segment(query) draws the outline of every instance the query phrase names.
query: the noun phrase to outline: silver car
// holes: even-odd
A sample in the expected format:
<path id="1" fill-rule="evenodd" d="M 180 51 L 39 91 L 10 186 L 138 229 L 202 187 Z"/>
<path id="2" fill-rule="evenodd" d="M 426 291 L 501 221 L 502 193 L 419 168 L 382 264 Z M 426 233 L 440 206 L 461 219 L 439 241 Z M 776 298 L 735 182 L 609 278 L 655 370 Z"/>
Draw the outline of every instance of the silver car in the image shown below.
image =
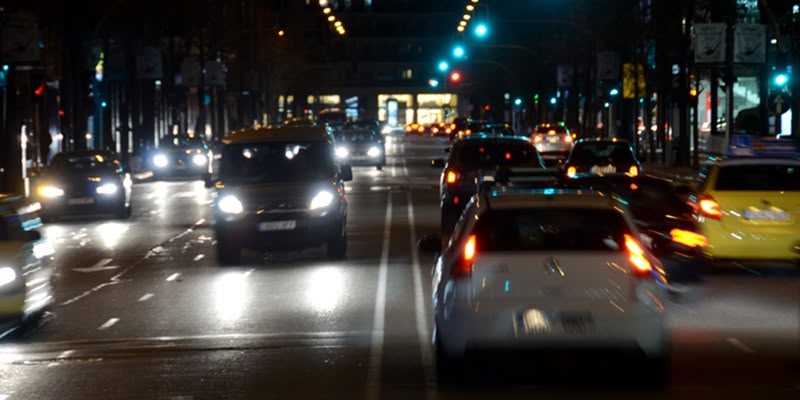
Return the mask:
<path id="1" fill-rule="evenodd" d="M 557 157 L 566 158 L 572 147 L 574 139 L 571 132 L 565 126 L 545 124 L 535 127 L 531 133 L 531 139 L 539 152 L 544 157 Z"/>

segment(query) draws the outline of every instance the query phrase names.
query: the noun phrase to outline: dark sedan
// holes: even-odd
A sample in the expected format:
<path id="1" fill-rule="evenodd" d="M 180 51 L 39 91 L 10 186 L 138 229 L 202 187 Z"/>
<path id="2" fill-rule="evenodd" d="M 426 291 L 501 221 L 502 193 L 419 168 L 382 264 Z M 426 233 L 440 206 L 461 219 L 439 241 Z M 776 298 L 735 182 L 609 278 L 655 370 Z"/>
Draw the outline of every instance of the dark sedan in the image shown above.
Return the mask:
<path id="1" fill-rule="evenodd" d="M 131 214 L 131 201 L 132 179 L 115 154 L 105 150 L 79 151 L 63 152 L 56 155 L 41 176 L 37 179 L 35 195 L 42 207 L 41 216 L 45 219 L 53 219 L 66 216 L 111 214 L 119 218 L 128 218 Z"/>
<path id="2" fill-rule="evenodd" d="M 150 160 L 155 179 L 167 177 L 187 177 L 201 179 L 211 172 L 211 163 L 213 159 L 213 155 L 207 143 L 196 135 L 174 135 L 163 139 L 158 149 L 154 151 Z"/>
<path id="3" fill-rule="evenodd" d="M 585 175 L 597 175 L 606 176 L 619 174 L 633 176 L 639 175 L 642 171 L 641 163 L 636 157 L 630 144 L 624 140 L 612 138 L 608 139 L 581 139 L 575 142 L 569 155 L 562 167 L 569 177 Z"/>

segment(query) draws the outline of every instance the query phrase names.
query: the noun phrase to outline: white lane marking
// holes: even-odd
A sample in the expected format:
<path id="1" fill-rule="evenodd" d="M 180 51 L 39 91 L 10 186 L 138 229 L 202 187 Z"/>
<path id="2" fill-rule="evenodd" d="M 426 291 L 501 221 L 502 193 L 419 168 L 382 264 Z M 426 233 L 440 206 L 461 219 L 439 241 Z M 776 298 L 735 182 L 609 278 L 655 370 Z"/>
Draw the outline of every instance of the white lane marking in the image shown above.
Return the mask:
<path id="1" fill-rule="evenodd" d="M 383 236 L 384 236 L 379 269 L 378 282 L 376 293 L 373 328 L 371 336 L 370 356 L 368 363 L 366 400 L 376 400 L 380 398 L 380 384 L 385 322 L 386 286 L 387 286 L 388 264 L 391 232 L 392 214 L 392 195 L 390 191 L 388 196 Z"/>
<path id="2" fill-rule="evenodd" d="M 138 299 L 138 302 L 143 302 L 148 300 L 154 297 L 154 294 L 152 293 L 146 293 Z"/>
<path id="3" fill-rule="evenodd" d="M 116 324 L 121 319 L 117 318 L 110 318 L 110 319 L 97 328 L 97 330 L 104 330 L 109 328 Z"/>
<path id="4" fill-rule="evenodd" d="M 729 344 L 745 353 L 752 354 L 756 353 L 756 351 L 751 348 L 735 338 L 728 338 L 726 339 Z"/>
<path id="5" fill-rule="evenodd" d="M 199 261 L 205 257 L 205 255 L 203 254 L 197 254 L 192 260 L 196 262 Z"/>
<path id="6" fill-rule="evenodd" d="M 409 172 L 406 160 L 404 157 L 403 162 L 403 172 L 405 177 L 408 178 L 409 176 Z"/>
<path id="7" fill-rule="evenodd" d="M 411 192 L 406 192 L 408 208 L 408 217 L 410 232 L 410 236 L 414 290 L 414 297 L 416 320 L 417 334 L 420 347 L 420 352 L 426 386 L 426 399 L 432 399 L 437 398 L 436 393 L 429 389 L 434 387 L 435 383 L 432 371 L 433 361 L 433 357 L 431 349 L 431 340 L 425 308 L 425 304 L 421 274 L 421 268 L 418 249 L 416 244 L 415 219 Z"/>
<path id="8" fill-rule="evenodd" d="M 174 273 L 165 279 L 167 280 L 165 281 L 174 281 L 182 274 L 180 273 Z"/>
<path id="9" fill-rule="evenodd" d="M 74 351 L 76 350 L 67 350 L 65 351 L 64 351 L 57 356 L 56 359 L 65 359 L 69 357 L 76 352 Z"/>
<path id="10" fill-rule="evenodd" d="M 244 276 L 247 277 L 251 275 L 255 270 L 256 269 L 250 269 L 244 272 Z"/>
<path id="11" fill-rule="evenodd" d="M 106 258 L 100 260 L 91 267 L 83 268 L 73 268 L 74 271 L 87 273 L 115 269 L 119 268 L 119 266 L 106 266 L 113 260 L 110 258 Z"/>

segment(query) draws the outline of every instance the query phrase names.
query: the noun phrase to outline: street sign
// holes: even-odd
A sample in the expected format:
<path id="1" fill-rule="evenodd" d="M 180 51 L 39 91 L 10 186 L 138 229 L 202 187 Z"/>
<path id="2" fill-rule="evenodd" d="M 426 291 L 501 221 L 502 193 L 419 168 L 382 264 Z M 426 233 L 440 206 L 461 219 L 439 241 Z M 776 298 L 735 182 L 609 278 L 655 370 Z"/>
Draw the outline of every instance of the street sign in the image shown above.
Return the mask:
<path id="1" fill-rule="evenodd" d="M 764 25 L 758 24 L 738 24 L 735 26 L 734 45 L 734 62 L 739 63 L 764 63 L 766 58 L 766 30 Z"/>
<path id="2" fill-rule="evenodd" d="M 35 17 L 25 13 L 16 13 L 5 16 L 0 33 L 0 58 L 4 63 L 11 64 L 27 64 L 38 63 L 41 61 L 40 54 L 40 40 L 39 33 Z"/>
<path id="3" fill-rule="evenodd" d="M 770 111 L 773 115 L 777 113 L 780 108 L 780 115 L 790 110 L 791 95 L 785 92 L 772 92 L 768 97 L 767 105 Z"/>
<path id="4" fill-rule="evenodd" d="M 207 61 L 205 67 L 205 84 L 209 86 L 225 86 L 225 74 L 224 67 L 222 63 L 217 61 Z"/>
<path id="5" fill-rule="evenodd" d="M 557 83 L 559 88 L 570 87 L 573 85 L 574 69 L 573 65 L 562 64 L 557 65 Z"/>
<path id="6" fill-rule="evenodd" d="M 154 46 L 147 46 L 140 49 L 137 55 L 137 75 L 139 79 L 162 79 L 163 77 L 162 55 L 160 49 Z"/>
<path id="7" fill-rule="evenodd" d="M 597 80 L 615 80 L 619 79 L 620 73 L 620 61 L 618 53 L 609 51 L 597 52 Z"/>
<path id="8" fill-rule="evenodd" d="M 694 25 L 695 37 L 695 62 L 700 63 L 721 63 L 725 62 L 726 43 L 726 25 L 723 23 L 699 23 Z"/>
<path id="9" fill-rule="evenodd" d="M 628 99 L 633 99 L 637 97 L 644 97 L 646 94 L 646 82 L 644 72 L 644 68 L 642 64 L 636 64 L 636 69 L 632 63 L 625 63 L 623 66 L 623 98 Z"/>
<path id="10" fill-rule="evenodd" d="M 798 155 L 798 151 L 797 146 L 793 140 L 779 139 L 768 137 L 759 137 L 747 135 L 732 135 L 730 145 L 728 152 L 728 156 L 753 157 L 794 157 Z"/>

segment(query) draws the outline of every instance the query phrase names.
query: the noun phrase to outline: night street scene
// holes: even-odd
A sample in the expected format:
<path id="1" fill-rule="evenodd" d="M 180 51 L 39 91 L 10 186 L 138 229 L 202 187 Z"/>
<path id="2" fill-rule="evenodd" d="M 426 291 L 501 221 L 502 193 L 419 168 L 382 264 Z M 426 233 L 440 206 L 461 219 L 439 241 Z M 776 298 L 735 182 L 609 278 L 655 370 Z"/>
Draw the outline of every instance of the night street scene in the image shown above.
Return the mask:
<path id="1" fill-rule="evenodd" d="M 800 116 L 800 29 L 800 0 L 81 0 L 0 0 L 0 400 L 477 399 L 800 399 Z"/>

